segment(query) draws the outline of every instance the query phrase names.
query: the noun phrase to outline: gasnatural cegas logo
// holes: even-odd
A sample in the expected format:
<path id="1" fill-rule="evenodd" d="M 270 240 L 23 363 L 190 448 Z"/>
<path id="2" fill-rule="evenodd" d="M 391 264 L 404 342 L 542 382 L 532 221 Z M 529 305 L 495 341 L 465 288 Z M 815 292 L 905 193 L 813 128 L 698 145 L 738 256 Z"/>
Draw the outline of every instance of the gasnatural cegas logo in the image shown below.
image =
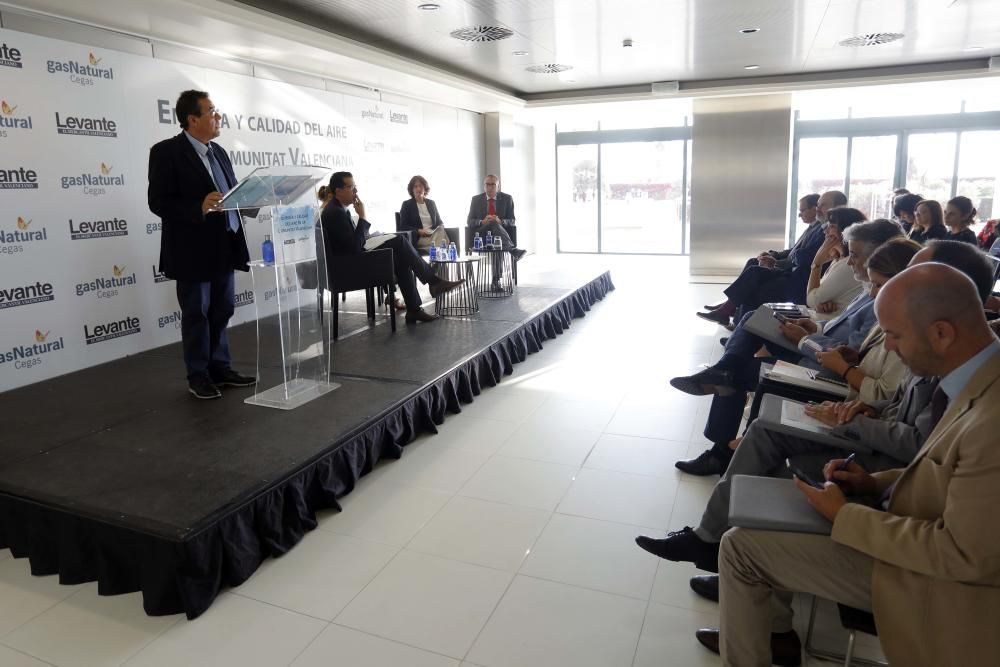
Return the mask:
<path id="1" fill-rule="evenodd" d="M 111 298 L 117 296 L 122 288 L 136 286 L 137 280 L 135 271 L 128 273 L 125 266 L 113 265 L 110 275 L 99 276 L 91 280 L 75 284 L 75 291 L 77 296 L 84 296 L 90 294 L 95 294 L 97 298 L 102 299 Z"/>
<path id="2" fill-rule="evenodd" d="M 372 121 L 382 120 L 386 117 L 384 113 L 378 106 L 376 106 L 369 109 L 361 110 L 361 118 L 365 120 L 374 120 Z"/>
<path id="3" fill-rule="evenodd" d="M 16 68 L 22 68 L 22 55 L 20 50 L 14 47 L 9 46 L 6 42 L 5 43 L 0 44 L 0 66 Z"/>
<path id="4" fill-rule="evenodd" d="M 21 166 L 10 168 L 4 168 L 0 167 L 0 189 L 38 189 L 38 176 L 35 170 Z"/>
<path id="5" fill-rule="evenodd" d="M 34 339 L 31 343 L 15 346 L 7 351 L 0 351 L 0 364 L 13 363 L 15 369 L 26 369 L 42 365 L 45 356 L 53 352 L 61 351 L 64 347 L 64 341 L 62 337 L 51 337 L 51 331 L 43 331 L 36 329 L 34 333 Z"/>
<path id="6" fill-rule="evenodd" d="M 46 67 L 49 74 L 67 74 L 71 82 L 83 86 L 93 86 L 96 82 L 114 80 L 113 68 L 100 66 L 103 59 L 90 52 L 86 61 L 69 60 L 65 61 L 47 60 Z"/>
<path id="7" fill-rule="evenodd" d="M 117 188 L 125 186 L 125 176 L 114 173 L 114 167 L 101 161 L 98 173 L 83 173 L 78 176 L 61 176 L 61 189 L 79 188 L 84 194 L 91 196 L 99 196 L 107 194 L 109 188 Z"/>
<path id="8" fill-rule="evenodd" d="M 162 315 L 158 317 L 157 322 L 158 328 L 162 330 L 163 329 L 169 327 L 180 329 L 181 326 L 182 314 L 180 310 L 176 310 L 166 314 Z"/>
<path id="9" fill-rule="evenodd" d="M 0 287 L 0 310 L 15 307 L 34 304 L 54 300 L 54 289 L 52 283 L 38 281 L 33 284 L 18 285 L 13 287 Z"/>
<path id="10" fill-rule="evenodd" d="M 6 138 L 10 131 L 19 130 L 31 130 L 33 127 L 32 117 L 23 113 L 17 113 L 18 106 L 10 103 L 5 99 L 0 99 L 0 138 Z"/>
<path id="11" fill-rule="evenodd" d="M 92 325 L 87 323 L 84 326 L 85 343 L 89 345 L 140 333 L 141 329 L 140 318 L 133 316 L 127 316 L 119 320 Z"/>
<path id="12" fill-rule="evenodd" d="M 3 227 L 0 227 L 0 254 L 13 255 L 24 251 L 26 245 L 47 240 L 47 229 L 43 226 L 32 226 L 33 220 L 18 216 L 13 229 L 9 231 Z"/>
<path id="13" fill-rule="evenodd" d="M 55 111 L 56 130 L 58 134 L 82 136 L 107 137 L 117 137 L 117 125 L 116 121 L 103 117 L 80 116 L 63 112 Z"/>
<path id="14" fill-rule="evenodd" d="M 69 229 L 72 240 L 81 240 L 99 238 L 122 236 L 128 236 L 128 223 L 126 219 L 120 219 L 115 217 L 111 219 L 73 222 L 75 220 L 69 218 Z"/>

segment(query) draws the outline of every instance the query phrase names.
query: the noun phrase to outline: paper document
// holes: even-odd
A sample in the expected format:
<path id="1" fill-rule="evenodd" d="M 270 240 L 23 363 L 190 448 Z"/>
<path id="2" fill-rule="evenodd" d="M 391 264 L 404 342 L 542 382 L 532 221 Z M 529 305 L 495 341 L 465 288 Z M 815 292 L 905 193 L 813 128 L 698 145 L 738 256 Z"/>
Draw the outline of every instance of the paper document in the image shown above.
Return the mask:
<path id="1" fill-rule="evenodd" d="M 793 427 L 815 433 L 821 433 L 825 434 L 830 433 L 831 427 L 808 415 L 804 412 L 805 404 L 787 400 L 783 400 L 781 414 L 781 424 Z"/>
<path id="2" fill-rule="evenodd" d="M 369 236 L 365 243 L 365 250 L 371 250 L 380 246 L 396 236 L 395 234 L 387 233 L 386 234 L 377 232 Z"/>

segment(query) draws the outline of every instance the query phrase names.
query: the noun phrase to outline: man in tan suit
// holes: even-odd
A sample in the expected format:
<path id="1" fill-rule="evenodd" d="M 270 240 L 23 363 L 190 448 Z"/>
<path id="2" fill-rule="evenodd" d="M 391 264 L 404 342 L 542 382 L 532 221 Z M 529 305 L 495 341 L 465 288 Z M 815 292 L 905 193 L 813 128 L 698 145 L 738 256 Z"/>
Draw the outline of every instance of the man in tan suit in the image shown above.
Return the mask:
<path id="1" fill-rule="evenodd" d="M 796 482 L 810 504 L 834 523 L 831 537 L 740 529 L 730 530 L 723 539 L 720 555 L 721 630 L 699 630 L 697 639 L 710 648 L 720 648 L 726 666 L 798 665 L 800 655 L 781 649 L 792 628 L 788 591 L 801 591 L 874 612 L 884 652 L 893 666 L 1000 665 L 1000 539 L 996 517 L 1000 505 L 1000 343 L 989 329 L 973 282 L 954 269 L 934 262 L 911 267 L 887 283 L 876 300 L 876 314 L 886 334 L 886 346 L 897 352 L 915 375 L 940 377 L 939 390 L 931 401 L 943 415 L 909 467 L 870 475 L 854 464 L 842 472 L 836 470 L 841 461 L 830 461 L 824 472 L 828 482 L 822 491 Z M 878 498 L 875 508 L 858 503 L 846 503 L 845 494 Z"/>

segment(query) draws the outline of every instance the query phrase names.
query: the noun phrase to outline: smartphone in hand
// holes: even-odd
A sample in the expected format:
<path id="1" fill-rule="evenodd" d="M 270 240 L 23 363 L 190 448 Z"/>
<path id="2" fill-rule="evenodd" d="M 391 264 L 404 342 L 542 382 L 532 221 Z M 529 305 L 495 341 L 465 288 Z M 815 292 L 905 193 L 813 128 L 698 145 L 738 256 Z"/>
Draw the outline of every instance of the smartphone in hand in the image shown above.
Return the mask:
<path id="1" fill-rule="evenodd" d="M 773 312 L 772 315 L 779 323 L 784 324 L 789 322 L 789 318 L 786 316 L 778 312 Z"/>
<path id="2" fill-rule="evenodd" d="M 823 490 L 826 487 L 812 479 L 799 468 L 794 466 L 786 458 L 786 464 L 792 472 L 794 476 L 803 482 L 817 489 Z"/>

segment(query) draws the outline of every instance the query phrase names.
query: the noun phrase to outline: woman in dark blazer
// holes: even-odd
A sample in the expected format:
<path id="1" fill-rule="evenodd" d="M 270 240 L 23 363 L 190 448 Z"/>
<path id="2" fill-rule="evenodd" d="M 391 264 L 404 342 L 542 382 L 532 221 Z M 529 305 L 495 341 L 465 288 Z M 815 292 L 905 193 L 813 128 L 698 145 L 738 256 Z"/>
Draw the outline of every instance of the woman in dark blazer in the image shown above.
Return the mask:
<path id="1" fill-rule="evenodd" d="M 400 217 L 399 230 L 412 230 L 416 232 L 416 241 L 414 245 L 420 250 L 425 250 L 432 244 L 438 246 L 442 243 L 448 244 L 449 240 L 442 220 L 434 202 L 426 197 L 430 190 L 429 184 L 425 178 L 419 175 L 415 175 L 410 179 L 407 188 L 411 198 L 403 202 L 399 213 Z"/>
<path id="2" fill-rule="evenodd" d="M 923 244 L 930 240 L 948 239 L 948 231 L 944 224 L 943 209 L 938 201 L 924 199 L 915 206 L 915 221 L 909 233 L 909 238 Z"/>

